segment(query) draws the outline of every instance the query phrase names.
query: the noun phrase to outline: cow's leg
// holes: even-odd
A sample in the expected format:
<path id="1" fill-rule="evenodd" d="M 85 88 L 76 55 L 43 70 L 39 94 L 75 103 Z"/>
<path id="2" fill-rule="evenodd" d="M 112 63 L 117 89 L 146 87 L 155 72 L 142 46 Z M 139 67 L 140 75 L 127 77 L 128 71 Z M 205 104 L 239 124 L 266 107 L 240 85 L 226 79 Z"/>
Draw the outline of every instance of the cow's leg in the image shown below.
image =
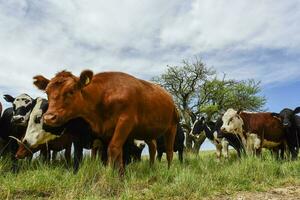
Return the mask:
<path id="1" fill-rule="evenodd" d="M 40 152 L 42 159 L 42 161 L 48 163 L 50 160 L 50 155 L 51 151 L 49 149 L 45 148 L 43 148 L 43 150 L 42 148 Z"/>
<path id="2" fill-rule="evenodd" d="M 97 150 L 100 151 L 99 154 L 101 153 L 101 158 L 102 164 L 106 166 L 108 163 L 108 145 L 107 143 L 103 143 L 103 146 L 99 149 Z"/>
<path id="3" fill-rule="evenodd" d="M 174 143 L 176 134 L 177 126 L 175 125 L 171 127 L 168 132 L 164 135 L 165 139 L 166 154 L 168 163 L 168 168 L 170 168 L 173 157 Z"/>
<path id="4" fill-rule="evenodd" d="M 123 164 L 125 165 L 129 165 L 132 161 L 132 155 L 131 148 L 130 144 L 131 145 L 129 141 L 126 141 L 124 145 L 123 146 Z"/>
<path id="5" fill-rule="evenodd" d="M 128 137 L 128 136 L 132 130 L 133 124 L 132 119 L 127 117 L 120 117 L 116 126 L 115 129 L 113 136 L 109 144 L 108 149 L 108 162 L 110 166 L 115 166 L 115 164 L 118 164 L 120 177 L 124 175 L 123 154 L 123 146 L 126 141 Z"/>
<path id="6" fill-rule="evenodd" d="M 78 172 L 79 166 L 82 160 L 83 154 L 83 148 L 79 141 L 75 141 L 77 142 L 74 142 L 74 157 L 73 172 L 74 174 Z"/>
<path id="7" fill-rule="evenodd" d="M 68 145 L 65 150 L 65 151 L 64 155 L 66 160 L 67 165 L 69 165 L 71 162 L 71 146 L 73 145 Z"/>
<path id="8" fill-rule="evenodd" d="M 19 169 L 18 162 L 18 161 L 15 156 L 16 153 L 18 149 L 18 145 L 16 141 L 11 141 L 10 144 L 9 148 L 10 150 L 10 155 L 12 163 L 11 169 L 13 173 L 17 173 Z"/>
<path id="9" fill-rule="evenodd" d="M 91 157 L 94 161 L 96 159 L 97 155 L 97 148 L 93 147 L 91 150 Z"/>
<path id="10" fill-rule="evenodd" d="M 179 148 L 178 151 L 178 158 L 181 164 L 183 163 L 183 148 Z"/>
<path id="11" fill-rule="evenodd" d="M 160 163 L 161 161 L 161 160 L 163 153 L 162 151 L 157 151 L 157 159 Z"/>
<path id="12" fill-rule="evenodd" d="M 148 140 L 144 142 L 148 143 L 147 144 L 149 148 L 150 164 L 150 166 L 153 166 L 155 158 L 156 152 L 157 147 L 156 140 Z"/>
<path id="13" fill-rule="evenodd" d="M 216 146 L 216 151 L 217 159 L 219 162 L 221 158 L 222 146 L 219 144 L 215 144 Z"/>
<path id="14" fill-rule="evenodd" d="M 99 157 L 101 155 L 99 155 L 101 150 L 103 147 L 103 142 L 101 140 L 97 139 L 95 139 L 92 144 L 91 154 L 93 159 L 96 159 L 98 153 Z"/>
<path id="15" fill-rule="evenodd" d="M 57 155 L 58 151 L 53 150 L 52 153 L 52 162 L 53 162 L 57 159 Z"/>
<path id="16" fill-rule="evenodd" d="M 222 149 L 222 153 L 227 160 L 228 157 L 228 148 L 229 144 L 227 140 L 224 138 L 221 140 Z"/>

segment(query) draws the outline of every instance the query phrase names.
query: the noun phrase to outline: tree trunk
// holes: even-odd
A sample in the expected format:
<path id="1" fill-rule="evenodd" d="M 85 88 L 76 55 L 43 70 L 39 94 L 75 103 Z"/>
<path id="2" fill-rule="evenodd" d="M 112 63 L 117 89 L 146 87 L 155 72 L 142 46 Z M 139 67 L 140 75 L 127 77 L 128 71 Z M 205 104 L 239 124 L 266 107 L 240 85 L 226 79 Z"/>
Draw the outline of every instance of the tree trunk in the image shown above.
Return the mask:
<path id="1" fill-rule="evenodd" d="M 187 130 L 186 135 L 186 141 L 185 146 L 186 144 L 186 150 L 188 151 L 192 151 L 193 145 L 193 138 L 189 135 L 191 128 L 190 129 L 191 123 L 190 116 L 188 112 L 188 110 L 182 110 L 182 116 L 184 119 L 186 125 L 189 126 L 189 130 Z"/>
<path id="2" fill-rule="evenodd" d="M 189 134 L 188 132 L 186 135 L 186 145 L 185 143 L 187 151 L 192 151 L 193 145 L 193 139 Z"/>

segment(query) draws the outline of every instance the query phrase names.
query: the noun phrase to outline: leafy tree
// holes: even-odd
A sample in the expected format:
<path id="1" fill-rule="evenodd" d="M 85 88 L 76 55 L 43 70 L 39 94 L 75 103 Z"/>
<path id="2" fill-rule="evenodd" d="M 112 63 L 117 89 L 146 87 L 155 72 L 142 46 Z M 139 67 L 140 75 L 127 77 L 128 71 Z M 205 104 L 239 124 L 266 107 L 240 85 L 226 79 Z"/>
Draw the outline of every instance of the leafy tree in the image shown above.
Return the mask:
<path id="1" fill-rule="evenodd" d="M 257 110 L 261 110 L 265 103 L 265 98 L 258 95 L 260 91 L 260 83 L 253 80 L 235 81 L 237 80 L 226 80 L 225 75 L 222 79 L 218 79 L 216 72 L 212 67 L 207 67 L 201 60 L 197 59 L 192 63 L 184 59 L 181 66 L 167 66 L 166 72 L 157 77 L 153 77 L 152 80 L 162 86 L 172 94 L 175 102 L 182 118 L 183 126 L 186 130 L 186 132 L 190 132 L 192 124 L 196 120 L 196 116 L 206 116 L 209 120 L 214 119 L 222 112 L 223 112 L 229 108 L 242 109 L 254 111 Z M 201 145 L 206 138 L 203 132 L 197 140 L 188 134 L 186 136 L 186 146 L 188 150 L 193 150 L 194 152 L 198 152 Z"/>

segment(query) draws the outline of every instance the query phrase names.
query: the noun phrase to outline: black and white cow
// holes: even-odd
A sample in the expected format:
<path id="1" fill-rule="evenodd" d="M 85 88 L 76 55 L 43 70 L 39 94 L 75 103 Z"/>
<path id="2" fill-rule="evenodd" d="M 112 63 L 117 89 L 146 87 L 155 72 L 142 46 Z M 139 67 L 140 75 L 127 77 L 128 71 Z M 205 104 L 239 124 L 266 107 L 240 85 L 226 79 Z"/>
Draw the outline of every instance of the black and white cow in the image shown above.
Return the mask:
<path id="1" fill-rule="evenodd" d="M 222 155 L 226 158 L 228 158 L 228 147 L 229 145 L 233 147 L 236 150 L 239 157 L 244 148 L 240 139 L 237 135 L 232 134 L 228 134 L 224 135 L 221 131 L 220 129 L 221 129 L 223 123 L 221 118 L 218 118 L 216 122 L 208 121 L 210 122 L 205 122 L 205 118 L 203 116 L 202 118 L 195 121 L 194 123 L 190 134 L 197 139 L 202 132 L 204 131 L 205 135 L 211 142 L 213 144 L 216 146 L 216 151 L 217 157 L 219 160 L 222 156 Z"/>
<path id="2" fill-rule="evenodd" d="M 300 116 L 296 115 L 299 113 L 300 113 L 300 107 L 297 107 L 297 108 L 293 110 L 288 108 L 286 108 L 282 110 L 278 113 L 272 113 L 272 117 L 273 116 L 280 118 L 280 120 L 286 133 L 287 137 L 286 137 L 289 148 L 291 152 L 294 152 L 294 158 L 297 158 L 298 152 L 299 154 L 300 142 Z"/>
<path id="3" fill-rule="evenodd" d="M 174 152 L 178 152 L 178 156 L 180 163 L 183 163 L 183 159 L 184 143 L 185 137 L 184 132 L 181 125 L 178 122 L 177 126 L 177 130 L 174 143 Z M 165 151 L 166 153 L 164 137 L 160 137 L 156 140 L 157 146 L 157 158 L 160 162 L 161 161 L 162 155 Z"/>
<path id="4" fill-rule="evenodd" d="M 123 158 L 124 164 L 128 165 L 129 164 L 132 162 L 134 162 L 141 161 L 141 157 L 142 153 L 143 150 L 146 145 L 145 141 L 141 140 L 137 140 L 135 139 L 133 140 L 127 140 L 123 148 Z"/>
<path id="5" fill-rule="evenodd" d="M 0 122 L 0 139 L 1 143 L 0 150 L 0 154 L 1 156 L 5 155 L 9 155 L 12 161 L 12 169 L 14 172 L 17 171 L 18 166 L 17 165 L 17 161 L 14 156 L 18 148 L 17 141 L 11 138 L 10 136 L 20 139 L 25 133 L 26 128 L 28 121 L 30 113 L 36 101 L 27 94 L 22 94 L 14 98 L 10 95 L 4 95 L 4 98 L 7 102 L 12 103 L 12 107 L 5 109 L 1 117 Z"/>
<path id="6" fill-rule="evenodd" d="M 12 123 L 16 125 L 24 126 L 28 126 L 27 125 L 29 119 L 29 116 L 35 104 L 35 99 L 34 99 L 27 94 L 22 94 L 16 97 L 12 97 L 12 96 L 7 94 L 3 96 L 5 97 L 4 98 L 7 102 L 12 103 L 13 110 Z"/>

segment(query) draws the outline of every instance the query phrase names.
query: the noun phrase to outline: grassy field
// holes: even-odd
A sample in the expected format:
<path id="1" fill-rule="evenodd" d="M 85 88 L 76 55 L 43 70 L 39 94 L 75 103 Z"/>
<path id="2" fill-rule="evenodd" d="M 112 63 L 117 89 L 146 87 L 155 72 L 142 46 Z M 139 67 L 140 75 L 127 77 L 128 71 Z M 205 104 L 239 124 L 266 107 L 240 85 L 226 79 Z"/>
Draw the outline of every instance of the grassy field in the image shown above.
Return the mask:
<path id="1" fill-rule="evenodd" d="M 263 191 L 273 187 L 293 185 L 300 185 L 300 161 L 288 162 L 290 161 L 275 161 L 268 153 L 264 154 L 262 158 L 256 158 L 250 157 L 239 160 L 233 155 L 229 160 L 217 161 L 213 152 L 201 152 L 199 156 L 190 155 L 186 156 L 183 166 L 180 164 L 176 155 L 171 169 L 167 171 L 167 165 L 165 160 L 160 163 L 156 162 L 154 168 L 150 168 L 146 157 L 142 162 L 132 164 L 127 167 L 126 176 L 123 181 L 119 179 L 116 172 L 101 165 L 99 161 L 94 161 L 86 157 L 77 175 L 73 175 L 72 170 L 66 168 L 62 162 L 54 163 L 47 165 L 35 160 L 30 164 L 23 161 L 19 174 L 13 174 L 8 172 L 6 163 L 1 160 L 0 167 L 1 174 L 0 179 L 0 199 L 113 199 L 201 199 L 218 195 L 229 195 L 243 191 Z"/>

